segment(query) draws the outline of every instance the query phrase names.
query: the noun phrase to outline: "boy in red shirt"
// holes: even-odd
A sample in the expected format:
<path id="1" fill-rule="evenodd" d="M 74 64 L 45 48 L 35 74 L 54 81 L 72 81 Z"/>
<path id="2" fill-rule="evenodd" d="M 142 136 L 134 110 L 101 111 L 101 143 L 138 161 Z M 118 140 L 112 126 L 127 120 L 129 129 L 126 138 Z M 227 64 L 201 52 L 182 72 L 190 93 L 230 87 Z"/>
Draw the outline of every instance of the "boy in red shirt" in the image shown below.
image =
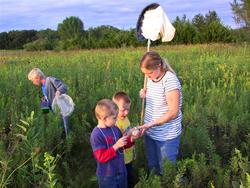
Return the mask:
<path id="1" fill-rule="evenodd" d="M 101 99 L 97 104 L 95 110 L 95 114 L 98 121 L 98 125 L 92 131 L 90 140 L 93 152 L 97 162 L 97 168 L 96 172 L 98 183 L 100 188 L 127 188 L 127 174 L 125 165 L 124 160 L 124 148 L 129 148 L 134 144 L 133 140 L 137 138 L 130 136 L 130 133 L 125 136 L 123 136 L 119 128 L 115 126 L 117 119 L 118 112 L 118 108 L 116 104 L 112 101 L 108 99 Z"/>

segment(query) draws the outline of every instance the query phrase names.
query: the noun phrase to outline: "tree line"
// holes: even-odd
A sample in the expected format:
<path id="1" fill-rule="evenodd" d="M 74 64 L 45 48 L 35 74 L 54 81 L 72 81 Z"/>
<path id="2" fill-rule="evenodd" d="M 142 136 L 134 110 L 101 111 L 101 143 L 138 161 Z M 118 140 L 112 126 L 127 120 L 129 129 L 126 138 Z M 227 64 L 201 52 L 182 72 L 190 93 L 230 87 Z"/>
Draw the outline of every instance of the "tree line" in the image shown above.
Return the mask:
<path id="1" fill-rule="evenodd" d="M 47 29 L 38 31 L 34 30 L 23 30 L 19 31 L 17 30 L 0 33 L 0 49 L 25 49 L 29 51 L 50 50 L 60 50 L 83 49 L 108 48 L 133 47 L 145 46 L 146 42 L 140 42 L 136 39 L 135 30 L 134 28 L 127 30 L 122 30 L 111 26 L 105 25 L 84 30 L 84 25 L 81 19 L 77 17 L 71 16 L 64 19 L 62 23 L 59 23 L 56 30 Z M 177 16 L 173 23 L 172 23 L 176 29 L 176 34 L 173 40 L 169 44 L 195 44 L 221 42 L 226 43 L 250 41 L 250 32 L 249 16 L 250 18 L 249 8 L 243 14 L 240 10 L 244 11 L 247 9 L 242 6 L 244 5 L 250 7 L 250 3 L 246 2 L 244 3 L 245 0 L 240 0 L 244 4 L 240 4 L 235 0 L 231 4 L 232 10 L 235 14 L 235 19 L 236 23 L 242 24 L 242 27 L 238 29 L 233 29 L 223 24 L 215 11 L 209 11 L 206 15 L 199 14 L 195 15 L 191 21 L 185 15 L 181 18 Z M 153 43 L 158 46 L 162 42 L 160 40 Z"/>

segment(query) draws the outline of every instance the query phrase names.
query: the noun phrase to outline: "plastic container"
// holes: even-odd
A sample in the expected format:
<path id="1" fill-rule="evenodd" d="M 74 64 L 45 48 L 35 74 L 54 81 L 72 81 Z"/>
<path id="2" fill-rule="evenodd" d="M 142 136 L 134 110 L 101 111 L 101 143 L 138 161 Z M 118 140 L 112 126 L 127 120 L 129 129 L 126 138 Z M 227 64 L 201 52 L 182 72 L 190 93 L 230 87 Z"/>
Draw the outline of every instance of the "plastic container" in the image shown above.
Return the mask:
<path id="1" fill-rule="evenodd" d="M 70 116 L 74 110 L 74 105 L 75 105 L 71 97 L 66 94 L 62 94 L 59 96 L 55 96 L 55 97 L 52 103 L 52 108 L 53 112 L 58 113 L 56 112 L 60 112 L 62 115 L 63 116 Z"/>
<path id="2" fill-rule="evenodd" d="M 131 136 L 135 136 L 135 137 L 139 135 L 140 131 L 140 128 L 136 127 L 135 127 L 131 134 L 133 135 Z"/>
<path id="3" fill-rule="evenodd" d="M 42 113 L 47 114 L 45 113 L 49 113 L 50 110 L 49 103 L 47 100 L 43 99 L 42 100 L 40 104 L 40 106 Z"/>

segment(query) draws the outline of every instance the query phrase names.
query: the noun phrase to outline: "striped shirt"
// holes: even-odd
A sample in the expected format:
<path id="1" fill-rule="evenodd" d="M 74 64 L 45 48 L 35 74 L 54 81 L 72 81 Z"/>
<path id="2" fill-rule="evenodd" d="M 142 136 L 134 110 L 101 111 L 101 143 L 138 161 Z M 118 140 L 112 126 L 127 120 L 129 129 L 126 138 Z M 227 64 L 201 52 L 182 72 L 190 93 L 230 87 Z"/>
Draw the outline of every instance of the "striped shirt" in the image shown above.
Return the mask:
<path id="1" fill-rule="evenodd" d="M 180 91 L 179 106 L 179 113 L 177 118 L 159 126 L 155 126 L 147 130 L 146 134 L 151 137 L 151 138 L 159 141 L 163 141 L 175 138 L 181 134 L 181 128 L 182 114 L 181 110 L 182 102 L 182 94 L 180 82 L 175 74 L 169 71 L 167 71 L 161 80 L 160 80 L 156 82 L 149 79 L 148 80 L 147 84 L 146 101 L 146 105 L 145 112 L 144 123 L 147 123 L 159 118 L 163 115 L 168 111 L 168 105 L 166 100 L 166 96 L 167 92 L 177 89 Z"/>

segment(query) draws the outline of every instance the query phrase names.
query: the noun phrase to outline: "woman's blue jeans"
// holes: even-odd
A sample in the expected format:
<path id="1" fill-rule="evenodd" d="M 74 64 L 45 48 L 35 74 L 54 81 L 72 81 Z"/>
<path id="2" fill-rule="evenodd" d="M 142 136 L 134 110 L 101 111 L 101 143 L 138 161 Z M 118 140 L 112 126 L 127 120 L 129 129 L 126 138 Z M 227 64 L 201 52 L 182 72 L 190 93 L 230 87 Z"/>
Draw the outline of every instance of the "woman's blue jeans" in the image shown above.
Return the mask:
<path id="1" fill-rule="evenodd" d="M 149 171 L 154 170 L 158 175 L 162 175 L 163 171 L 163 163 L 165 159 L 167 159 L 173 163 L 176 163 L 176 158 L 178 154 L 178 152 L 180 141 L 180 136 L 176 137 L 176 138 L 164 141 L 158 141 L 153 139 L 146 135 L 145 136 L 145 146 L 146 154 L 148 165 Z"/>

